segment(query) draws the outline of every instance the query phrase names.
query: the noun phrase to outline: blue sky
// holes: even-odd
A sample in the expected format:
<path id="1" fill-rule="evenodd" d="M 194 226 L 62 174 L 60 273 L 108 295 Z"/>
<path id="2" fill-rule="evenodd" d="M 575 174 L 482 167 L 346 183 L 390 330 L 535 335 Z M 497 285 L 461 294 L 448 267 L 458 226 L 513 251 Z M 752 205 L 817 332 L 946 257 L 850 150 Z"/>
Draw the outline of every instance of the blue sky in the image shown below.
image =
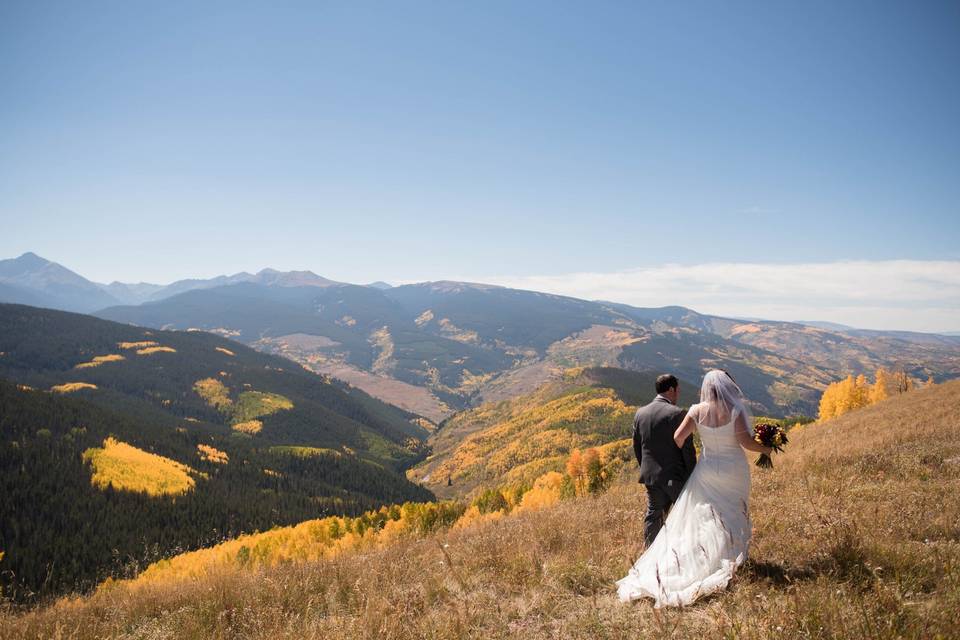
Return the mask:
<path id="1" fill-rule="evenodd" d="M 263 268 L 304 269 L 351 282 L 465 278 L 511 282 L 576 273 L 623 274 L 675 265 L 752 263 L 762 265 L 922 262 L 960 266 L 960 6 L 956 3 L 719 3 L 559 2 L 261 3 L 7 2 L 0 9 L 0 258 L 32 250 L 95 280 L 162 281 Z M 941 330 L 960 329 L 959 300 L 939 299 Z"/>

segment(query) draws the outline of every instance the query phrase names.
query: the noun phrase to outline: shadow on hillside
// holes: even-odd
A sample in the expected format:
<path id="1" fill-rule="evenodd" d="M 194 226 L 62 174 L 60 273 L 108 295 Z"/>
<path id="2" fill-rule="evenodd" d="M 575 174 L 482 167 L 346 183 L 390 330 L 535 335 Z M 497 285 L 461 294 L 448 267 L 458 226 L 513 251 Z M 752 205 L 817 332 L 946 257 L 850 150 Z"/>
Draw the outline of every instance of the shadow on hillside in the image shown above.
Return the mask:
<path id="1" fill-rule="evenodd" d="M 793 583 L 814 579 L 818 573 L 810 567 L 791 567 L 776 563 L 760 561 L 749 559 L 739 573 L 739 577 L 749 580 L 764 581 L 778 587 L 784 587 Z"/>

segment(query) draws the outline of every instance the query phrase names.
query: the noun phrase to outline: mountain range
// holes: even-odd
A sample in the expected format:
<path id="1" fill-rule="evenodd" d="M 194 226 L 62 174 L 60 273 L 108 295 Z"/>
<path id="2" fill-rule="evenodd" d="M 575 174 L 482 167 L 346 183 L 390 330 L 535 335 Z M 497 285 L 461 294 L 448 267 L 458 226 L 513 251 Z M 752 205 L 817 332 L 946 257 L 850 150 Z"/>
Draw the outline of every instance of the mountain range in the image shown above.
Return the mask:
<path id="1" fill-rule="evenodd" d="M 118 304 L 138 304 L 159 300 L 192 290 L 210 288 L 246 282 L 261 284 L 268 286 L 305 286 L 326 287 L 337 283 L 307 271 L 282 272 L 267 268 L 254 274 L 243 272 L 206 279 L 184 279 L 165 285 L 146 283 L 126 283 L 115 281 L 108 284 L 97 283 L 89 280 L 55 262 L 50 261 L 28 251 L 17 258 L 0 260 L 0 301 L 25 304 L 86 313 Z M 375 287 L 390 287 L 385 283 L 380 282 L 369 285 Z"/>
<path id="2" fill-rule="evenodd" d="M 310 272 L 279 272 L 268 269 L 205 280 L 184 280 L 157 289 L 157 285 L 95 285 L 73 273 L 71 297 L 52 285 L 72 272 L 30 253 L 0 264 L 0 299 L 9 294 L 9 287 L 36 298 L 59 296 L 73 305 L 89 292 L 84 308 L 103 318 L 146 327 L 211 331 L 261 350 L 297 361 L 307 368 L 345 381 L 385 401 L 438 422 L 458 410 L 529 393 L 575 366 L 610 366 L 639 371 L 672 371 L 686 380 L 697 381 L 708 367 L 726 367 L 736 378 L 759 412 L 774 415 L 815 414 L 820 391 L 830 382 L 850 374 L 871 373 L 878 367 L 899 368 L 918 379 L 944 379 L 960 376 L 960 338 L 908 332 L 867 331 L 821 324 L 730 319 L 704 314 L 682 307 L 644 308 L 610 302 L 592 301 L 476 283 L 441 281 L 391 287 L 382 282 L 364 286 L 331 281 Z M 104 296 L 128 300 L 136 303 L 103 305 Z"/>

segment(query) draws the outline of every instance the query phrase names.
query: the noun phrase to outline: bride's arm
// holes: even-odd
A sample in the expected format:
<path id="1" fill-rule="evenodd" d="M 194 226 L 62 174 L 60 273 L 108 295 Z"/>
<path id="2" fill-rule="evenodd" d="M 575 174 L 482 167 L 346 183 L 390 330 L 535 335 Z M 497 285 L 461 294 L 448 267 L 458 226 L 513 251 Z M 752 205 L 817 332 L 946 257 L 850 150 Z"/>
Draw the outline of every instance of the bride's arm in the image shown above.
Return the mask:
<path id="1" fill-rule="evenodd" d="M 735 426 L 735 431 L 738 442 L 743 448 L 760 453 L 771 454 L 773 450 L 769 447 L 764 446 L 756 442 L 752 436 L 752 430 L 748 428 L 743 414 L 739 414 L 736 419 Z"/>
<path id="2" fill-rule="evenodd" d="M 678 448 L 682 448 L 685 441 L 693 432 L 696 426 L 696 421 L 692 416 L 693 410 L 691 409 L 684 418 L 674 434 L 674 440 Z"/>

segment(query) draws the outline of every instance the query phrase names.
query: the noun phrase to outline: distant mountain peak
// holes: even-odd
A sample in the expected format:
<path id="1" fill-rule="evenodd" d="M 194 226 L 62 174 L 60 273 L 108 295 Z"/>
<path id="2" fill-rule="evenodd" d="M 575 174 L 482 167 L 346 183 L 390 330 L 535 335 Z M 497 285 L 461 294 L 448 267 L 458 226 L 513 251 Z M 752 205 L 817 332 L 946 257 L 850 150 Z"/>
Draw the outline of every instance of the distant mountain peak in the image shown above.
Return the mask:
<path id="1" fill-rule="evenodd" d="M 33 252 L 27 251 L 20 256 L 15 260 L 22 261 L 34 261 L 40 263 L 40 264 L 49 263 L 50 261 L 40 256 Z"/>
<path id="2" fill-rule="evenodd" d="M 433 291 L 447 293 L 459 293 L 468 290 L 488 291 L 493 290 L 504 289 L 504 287 L 489 284 L 468 282 L 445 280 L 435 281 L 420 283 L 420 285 L 428 288 Z"/>
<path id="3" fill-rule="evenodd" d="M 280 286 L 310 286 L 327 287 L 338 283 L 318 275 L 313 272 L 308 270 L 292 271 L 283 272 L 270 268 L 264 268 L 251 278 L 251 281 L 262 284 Z"/>
<path id="4" fill-rule="evenodd" d="M 118 301 L 98 285 L 55 262 L 46 259 L 32 252 L 26 252 L 17 258 L 0 260 L 0 285 L 5 285 L 2 300 L 13 302 L 25 302 L 75 311 L 87 312 L 114 304 Z"/>
<path id="5" fill-rule="evenodd" d="M 392 289 L 393 285 L 383 281 L 376 281 L 365 285 L 368 287 L 376 289 L 383 290 Z"/>
<path id="6" fill-rule="evenodd" d="M 32 252 L 26 252 L 16 258 L 0 260 L 0 277 L 9 277 L 18 276 L 28 272 L 38 271 L 56 263 L 54 263 Z"/>

